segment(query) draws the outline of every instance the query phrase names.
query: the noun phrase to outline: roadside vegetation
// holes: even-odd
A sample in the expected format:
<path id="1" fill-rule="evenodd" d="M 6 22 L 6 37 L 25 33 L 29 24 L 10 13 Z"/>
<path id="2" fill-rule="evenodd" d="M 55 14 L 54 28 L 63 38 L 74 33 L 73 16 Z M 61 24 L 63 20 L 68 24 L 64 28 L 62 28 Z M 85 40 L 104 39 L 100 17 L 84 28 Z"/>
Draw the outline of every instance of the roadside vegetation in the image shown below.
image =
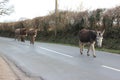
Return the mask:
<path id="1" fill-rule="evenodd" d="M 83 29 L 84 28 L 97 30 L 97 29 L 101 30 L 105 29 L 105 32 L 103 42 L 103 48 L 100 50 L 110 51 L 114 53 L 120 53 L 120 6 L 116 6 L 116 7 L 109 9 L 98 9 L 91 11 L 87 10 L 78 12 L 70 11 L 60 11 L 59 9 L 59 13 L 57 17 L 55 17 L 55 12 L 52 12 L 48 15 L 41 17 L 37 17 L 33 19 L 29 19 L 13 22 L 4 23 L 0 23 L 0 36 L 10 37 L 14 37 L 14 31 L 16 28 L 20 28 L 24 27 L 28 28 L 33 27 L 38 27 L 38 34 L 36 40 L 37 38 L 37 41 L 51 42 L 56 43 L 70 44 L 73 45 L 78 46 L 78 34 L 79 30 Z"/>

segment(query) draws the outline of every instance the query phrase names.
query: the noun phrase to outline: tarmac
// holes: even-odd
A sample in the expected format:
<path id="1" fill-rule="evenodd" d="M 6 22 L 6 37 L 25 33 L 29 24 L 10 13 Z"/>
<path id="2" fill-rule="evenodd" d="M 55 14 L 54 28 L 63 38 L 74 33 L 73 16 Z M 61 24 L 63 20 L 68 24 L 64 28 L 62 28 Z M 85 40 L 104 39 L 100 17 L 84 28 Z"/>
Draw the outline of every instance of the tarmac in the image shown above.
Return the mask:
<path id="1" fill-rule="evenodd" d="M 38 77 L 30 76 L 26 74 L 22 71 L 20 71 L 22 70 L 18 67 L 12 62 L 4 56 L 0 54 L 0 80 L 45 80 L 43 79 Z"/>

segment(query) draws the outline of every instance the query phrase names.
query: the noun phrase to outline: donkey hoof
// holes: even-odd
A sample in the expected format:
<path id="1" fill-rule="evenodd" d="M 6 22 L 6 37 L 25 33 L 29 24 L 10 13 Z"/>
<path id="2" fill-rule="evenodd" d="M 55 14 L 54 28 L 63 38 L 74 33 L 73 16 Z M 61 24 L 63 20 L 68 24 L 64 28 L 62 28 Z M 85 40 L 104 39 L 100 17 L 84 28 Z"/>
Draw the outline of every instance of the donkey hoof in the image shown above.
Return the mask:
<path id="1" fill-rule="evenodd" d="M 81 55 L 83 54 L 82 52 Z"/>
<path id="2" fill-rule="evenodd" d="M 96 55 L 93 55 L 94 58 L 96 58 Z"/>
<path id="3" fill-rule="evenodd" d="M 83 53 L 81 50 L 80 52 L 81 56 Z"/>
<path id="4" fill-rule="evenodd" d="M 87 56 L 90 56 L 90 54 L 87 54 Z"/>

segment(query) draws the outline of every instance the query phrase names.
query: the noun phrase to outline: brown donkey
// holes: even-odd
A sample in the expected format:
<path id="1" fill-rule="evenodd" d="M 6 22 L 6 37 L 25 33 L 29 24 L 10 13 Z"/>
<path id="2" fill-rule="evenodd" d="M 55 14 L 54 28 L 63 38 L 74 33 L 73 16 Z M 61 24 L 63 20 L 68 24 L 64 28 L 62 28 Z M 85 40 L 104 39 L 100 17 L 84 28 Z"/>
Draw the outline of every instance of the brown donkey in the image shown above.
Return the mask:
<path id="1" fill-rule="evenodd" d="M 15 30 L 15 40 L 18 39 L 18 41 L 22 40 L 20 41 L 25 42 L 25 38 L 27 35 L 27 29 L 25 28 L 19 28 Z"/>
<path id="2" fill-rule="evenodd" d="M 30 28 L 27 32 L 28 35 L 30 39 L 30 44 L 34 44 L 36 36 L 37 36 L 37 29 L 35 28 Z"/>
<path id="3" fill-rule="evenodd" d="M 106 30 L 100 31 L 96 31 L 92 30 L 82 29 L 79 33 L 79 41 L 80 49 L 80 53 L 83 54 L 83 52 L 82 52 L 85 44 L 88 43 L 90 43 L 90 45 L 88 49 L 87 53 L 88 57 L 89 55 L 90 48 L 93 52 L 93 57 L 96 57 L 94 45 L 95 45 L 95 42 L 97 42 L 98 47 L 101 47 L 102 45 L 103 35 L 105 31 Z"/>

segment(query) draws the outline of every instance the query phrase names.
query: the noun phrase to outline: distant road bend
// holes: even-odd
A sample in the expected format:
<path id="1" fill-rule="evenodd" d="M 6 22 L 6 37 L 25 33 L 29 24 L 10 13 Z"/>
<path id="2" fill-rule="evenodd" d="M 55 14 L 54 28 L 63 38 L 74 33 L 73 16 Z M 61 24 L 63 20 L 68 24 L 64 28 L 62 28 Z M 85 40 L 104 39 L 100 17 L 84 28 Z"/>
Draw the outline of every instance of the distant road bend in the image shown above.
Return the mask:
<path id="1" fill-rule="evenodd" d="M 45 43 L 39 42 L 35 42 L 35 44 L 34 46 L 29 44 L 28 40 L 24 43 L 13 40 L 15 39 L 9 38 L 0 37 L 0 54 L 4 55 L 5 56 L 10 60 L 12 61 L 20 68 L 26 73 L 30 76 L 38 77 L 42 77 L 45 80 L 120 80 L 120 55 L 116 54 L 112 54 L 107 52 L 97 51 L 96 52 L 96 58 L 93 58 L 92 53 L 88 58 L 86 51 L 88 50 L 85 50 L 83 55 L 82 56 L 79 52 L 79 48 L 78 47 L 68 46 L 57 44 Z"/>

